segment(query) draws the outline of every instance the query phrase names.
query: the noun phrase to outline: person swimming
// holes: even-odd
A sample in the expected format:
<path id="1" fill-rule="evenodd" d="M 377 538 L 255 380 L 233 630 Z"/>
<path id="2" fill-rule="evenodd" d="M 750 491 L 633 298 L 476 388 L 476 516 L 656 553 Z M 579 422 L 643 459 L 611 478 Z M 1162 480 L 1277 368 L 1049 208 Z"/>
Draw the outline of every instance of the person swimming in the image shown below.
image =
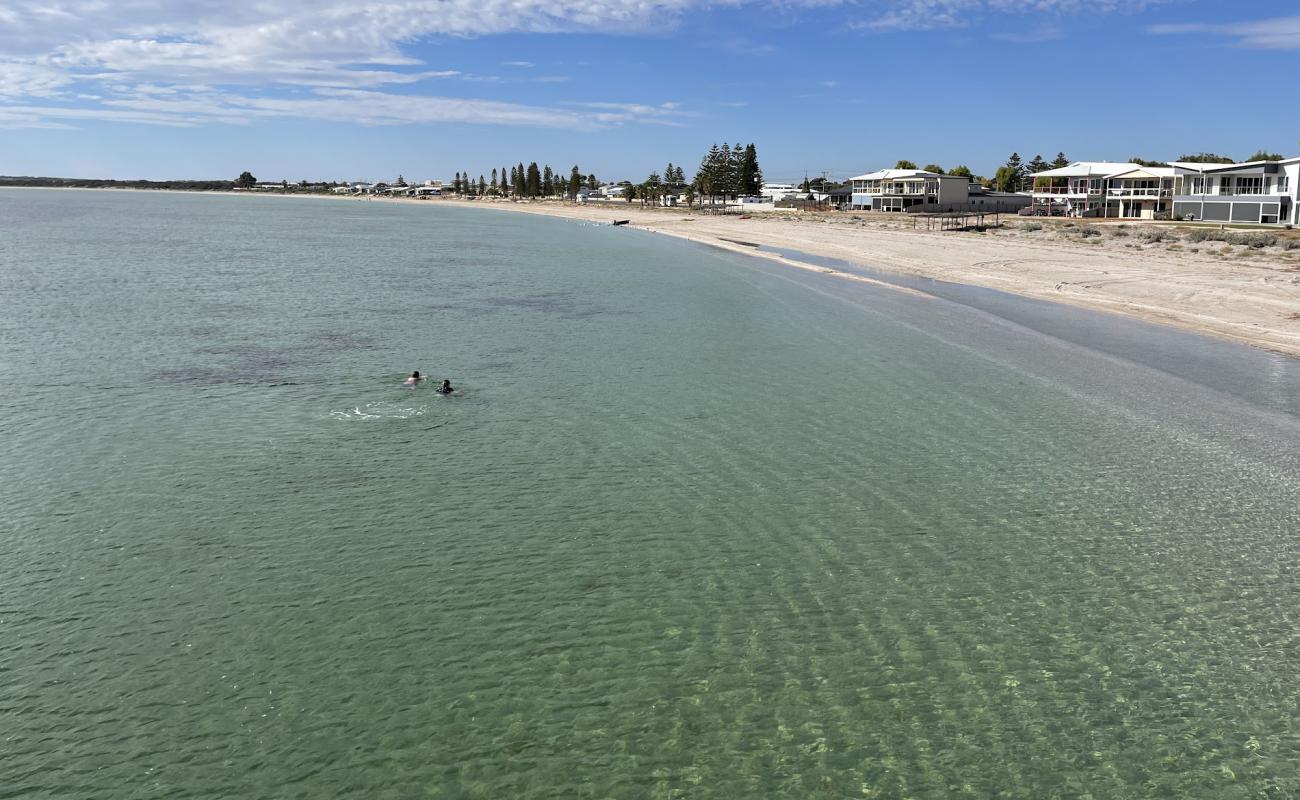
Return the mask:
<path id="1" fill-rule="evenodd" d="M 455 391 L 448 379 L 444 379 L 441 385 L 435 389 L 436 392 L 441 394 L 448 395 Z"/>
<path id="2" fill-rule="evenodd" d="M 414 387 L 423 380 L 422 376 L 418 370 L 415 370 L 403 383 L 404 386 Z"/>

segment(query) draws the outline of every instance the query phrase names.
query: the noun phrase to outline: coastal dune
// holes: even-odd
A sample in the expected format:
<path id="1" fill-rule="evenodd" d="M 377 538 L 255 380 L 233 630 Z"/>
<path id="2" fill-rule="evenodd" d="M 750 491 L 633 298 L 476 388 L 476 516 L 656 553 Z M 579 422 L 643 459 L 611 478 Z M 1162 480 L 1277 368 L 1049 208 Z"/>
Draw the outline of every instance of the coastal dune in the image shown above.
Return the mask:
<path id="1" fill-rule="evenodd" d="M 836 214 L 742 217 L 692 213 L 686 209 L 652 209 L 633 204 L 604 206 L 543 203 L 439 201 L 435 202 L 602 222 L 626 219 L 641 229 L 823 271 L 835 271 L 758 250 L 759 246 L 835 259 L 865 267 L 1002 290 L 1019 295 L 1117 313 L 1225 338 L 1300 357 L 1300 261 L 1295 250 L 1261 257 L 1245 252 L 1224 256 L 1221 249 L 1196 252 L 1163 244 L 1147 246 L 1125 238 L 1123 244 L 1034 235 L 1015 217 L 1007 228 L 978 233 L 915 230 L 911 218 Z"/>

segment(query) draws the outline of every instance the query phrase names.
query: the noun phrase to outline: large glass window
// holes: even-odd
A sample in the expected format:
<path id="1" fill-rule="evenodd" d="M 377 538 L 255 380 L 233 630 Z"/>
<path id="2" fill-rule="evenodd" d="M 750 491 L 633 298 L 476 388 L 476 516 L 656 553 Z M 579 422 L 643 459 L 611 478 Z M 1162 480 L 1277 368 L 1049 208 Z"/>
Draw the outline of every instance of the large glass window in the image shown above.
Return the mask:
<path id="1" fill-rule="evenodd" d="M 1257 177 L 1237 177 L 1234 189 L 1235 194 L 1263 194 L 1263 179 L 1261 175 Z"/>

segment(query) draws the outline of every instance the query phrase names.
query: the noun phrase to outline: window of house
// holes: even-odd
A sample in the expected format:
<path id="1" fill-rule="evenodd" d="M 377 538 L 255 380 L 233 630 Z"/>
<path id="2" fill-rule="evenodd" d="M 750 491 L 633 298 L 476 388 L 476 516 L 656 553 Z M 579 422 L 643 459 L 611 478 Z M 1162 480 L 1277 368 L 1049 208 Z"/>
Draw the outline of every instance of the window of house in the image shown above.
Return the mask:
<path id="1" fill-rule="evenodd" d="M 1281 175 L 1278 179 L 1277 189 L 1279 193 L 1289 193 L 1289 175 Z"/>
<path id="2" fill-rule="evenodd" d="M 1235 194 L 1259 194 L 1263 193 L 1263 179 L 1261 175 L 1256 177 L 1238 177 L 1236 181 Z"/>

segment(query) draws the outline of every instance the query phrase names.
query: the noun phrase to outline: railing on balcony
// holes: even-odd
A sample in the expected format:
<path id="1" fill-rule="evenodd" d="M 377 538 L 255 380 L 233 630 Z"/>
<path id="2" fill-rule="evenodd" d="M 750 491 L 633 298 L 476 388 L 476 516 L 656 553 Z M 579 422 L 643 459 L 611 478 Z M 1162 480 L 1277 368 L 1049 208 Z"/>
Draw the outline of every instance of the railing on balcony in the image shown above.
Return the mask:
<path id="1" fill-rule="evenodd" d="M 1107 196 L 1115 198 L 1156 198 L 1172 196 L 1173 192 L 1171 188 L 1109 188 Z"/>

